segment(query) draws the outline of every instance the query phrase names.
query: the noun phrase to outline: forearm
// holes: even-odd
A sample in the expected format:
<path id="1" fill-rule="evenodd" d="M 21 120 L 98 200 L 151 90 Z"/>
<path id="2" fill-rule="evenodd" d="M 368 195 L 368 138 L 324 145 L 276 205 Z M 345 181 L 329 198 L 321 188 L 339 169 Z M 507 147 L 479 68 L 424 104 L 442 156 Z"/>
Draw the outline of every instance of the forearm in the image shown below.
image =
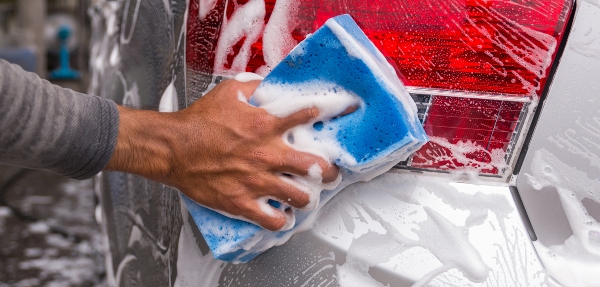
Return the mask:
<path id="1" fill-rule="evenodd" d="M 45 169 L 73 178 L 81 179 L 90 177 L 103 169 L 112 155 L 117 135 L 119 118 L 116 105 L 112 102 L 101 98 L 82 94 L 56 86 L 39 78 L 35 74 L 27 72 L 0 59 L 0 163 L 30 168 Z"/>

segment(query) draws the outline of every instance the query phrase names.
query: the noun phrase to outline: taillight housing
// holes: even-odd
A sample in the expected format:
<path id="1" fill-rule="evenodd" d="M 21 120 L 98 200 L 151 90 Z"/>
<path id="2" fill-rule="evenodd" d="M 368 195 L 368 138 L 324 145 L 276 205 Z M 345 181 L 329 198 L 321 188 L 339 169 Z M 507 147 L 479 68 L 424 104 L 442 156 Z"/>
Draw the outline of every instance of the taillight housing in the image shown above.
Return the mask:
<path id="1" fill-rule="evenodd" d="M 293 46 L 315 30 L 331 17 L 346 13 L 351 15 L 377 47 L 387 56 L 415 100 L 425 129 L 432 140 L 401 166 L 416 169 L 441 170 L 469 169 L 482 174 L 502 176 L 509 171 L 535 107 L 542 95 L 574 5 L 573 0 L 469 0 L 459 1 L 437 0 L 264 0 L 264 11 L 260 0 L 221 0 L 209 1 L 191 0 L 188 13 L 186 57 L 188 91 L 197 94 L 204 92 L 210 82 L 245 71 L 267 74 L 274 60 L 281 60 Z M 249 31 L 249 26 L 239 26 L 237 34 L 233 33 L 231 24 L 242 14 L 260 31 Z M 283 42 L 272 34 L 265 36 L 264 31 L 280 31 Z"/>

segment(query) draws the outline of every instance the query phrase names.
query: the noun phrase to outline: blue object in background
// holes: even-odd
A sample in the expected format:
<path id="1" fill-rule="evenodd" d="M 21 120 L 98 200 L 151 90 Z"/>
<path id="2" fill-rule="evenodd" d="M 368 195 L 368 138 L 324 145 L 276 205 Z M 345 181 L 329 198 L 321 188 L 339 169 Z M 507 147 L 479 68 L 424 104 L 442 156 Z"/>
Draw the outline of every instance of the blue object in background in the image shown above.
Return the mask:
<path id="1" fill-rule="evenodd" d="M 50 73 L 50 78 L 57 80 L 76 80 L 80 78 L 80 74 L 78 71 L 71 69 L 70 64 L 70 55 L 67 44 L 67 41 L 71 35 L 71 29 L 67 26 L 62 26 L 58 31 L 58 36 L 60 43 L 60 53 L 59 51 L 60 64 L 59 68 L 55 70 Z"/>
<path id="2" fill-rule="evenodd" d="M 364 104 L 354 113 L 327 121 L 315 124 L 313 133 L 316 139 L 328 130 L 337 130 L 336 139 L 343 149 L 357 160 L 353 166 L 339 165 L 344 179 L 335 190 L 321 192 L 319 208 L 347 185 L 366 179 L 362 172 L 370 178 L 383 173 L 426 143 L 428 139 L 415 112 L 405 105 L 414 104 L 384 57 L 356 24 L 348 14 L 329 19 L 326 24 L 297 46 L 263 81 L 254 94 L 259 94 L 262 87 L 270 85 L 304 85 L 316 80 L 334 84 L 360 97 Z M 297 232 L 303 222 L 317 211 L 307 211 L 295 210 L 296 225 L 290 230 L 278 232 L 272 232 L 245 221 L 230 218 L 202 206 L 182 195 L 191 216 L 203 235 L 215 258 L 226 261 L 247 262 L 274 245 L 280 244 Z M 278 208 L 279 203 L 271 200 L 270 205 Z M 343 33 L 336 33 L 331 27 L 343 30 Z M 346 47 L 347 42 L 356 43 L 356 46 Z M 257 106 L 257 102 L 252 99 L 250 103 Z M 405 93 L 400 95 L 390 92 Z M 404 95 L 408 100 L 401 100 Z"/>
<path id="3" fill-rule="evenodd" d="M 36 54 L 33 49 L 29 48 L 2 48 L 0 51 L 0 59 L 3 59 L 11 63 L 18 65 L 26 71 L 31 72 L 37 72 L 37 61 Z"/>

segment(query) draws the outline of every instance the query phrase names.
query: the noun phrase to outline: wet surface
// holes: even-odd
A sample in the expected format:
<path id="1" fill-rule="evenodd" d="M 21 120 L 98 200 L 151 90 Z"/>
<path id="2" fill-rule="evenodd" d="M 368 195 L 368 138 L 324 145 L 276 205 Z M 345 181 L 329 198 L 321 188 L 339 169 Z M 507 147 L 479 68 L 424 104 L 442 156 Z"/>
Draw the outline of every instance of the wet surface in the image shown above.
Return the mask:
<path id="1" fill-rule="evenodd" d="M 104 272 L 103 248 L 101 230 L 95 219 L 94 215 L 96 204 L 92 180 L 79 181 L 70 179 L 45 171 L 27 171 L 14 167 L 0 166 L 0 287 L 9 286 L 21 287 L 30 286 L 106 286 Z M 5 184 L 18 175 L 9 186 Z"/>

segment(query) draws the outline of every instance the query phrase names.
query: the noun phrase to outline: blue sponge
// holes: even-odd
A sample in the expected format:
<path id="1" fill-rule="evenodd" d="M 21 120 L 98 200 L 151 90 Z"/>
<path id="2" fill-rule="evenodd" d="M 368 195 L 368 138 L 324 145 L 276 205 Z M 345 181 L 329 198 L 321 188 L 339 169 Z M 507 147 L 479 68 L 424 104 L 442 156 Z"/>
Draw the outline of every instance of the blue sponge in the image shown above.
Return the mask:
<path id="1" fill-rule="evenodd" d="M 295 99 L 308 99 L 309 103 L 316 97 L 339 97 L 355 100 L 359 107 L 356 112 L 342 117 L 326 118 L 310 124 L 308 131 L 312 148 L 322 146 L 330 151 L 323 154 L 340 167 L 343 181 L 334 189 L 323 191 L 320 195 L 320 202 L 316 210 L 310 211 L 294 210 L 296 222 L 292 230 L 272 232 L 247 222 L 230 218 L 203 207 L 184 196 L 184 202 L 208 244 L 215 258 L 226 261 L 246 262 L 273 246 L 282 244 L 294 234 L 311 227 L 319 208 L 347 185 L 360 181 L 367 181 L 385 172 L 426 143 L 428 139 L 417 117 L 416 106 L 386 59 L 348 15 L 341 15 L 327 21 L 325 25 L 298 45 L 263 81 L 250 101 L 251 104 L 265 108 L 270 112 L 269 107 L 280 107 L 277 102 L 286 101 L 292 107 Z M 288 206 L 272 201 L 273 206 L 283 209 Z M 321 101 L 317 98 L 315 105 Z"/>

